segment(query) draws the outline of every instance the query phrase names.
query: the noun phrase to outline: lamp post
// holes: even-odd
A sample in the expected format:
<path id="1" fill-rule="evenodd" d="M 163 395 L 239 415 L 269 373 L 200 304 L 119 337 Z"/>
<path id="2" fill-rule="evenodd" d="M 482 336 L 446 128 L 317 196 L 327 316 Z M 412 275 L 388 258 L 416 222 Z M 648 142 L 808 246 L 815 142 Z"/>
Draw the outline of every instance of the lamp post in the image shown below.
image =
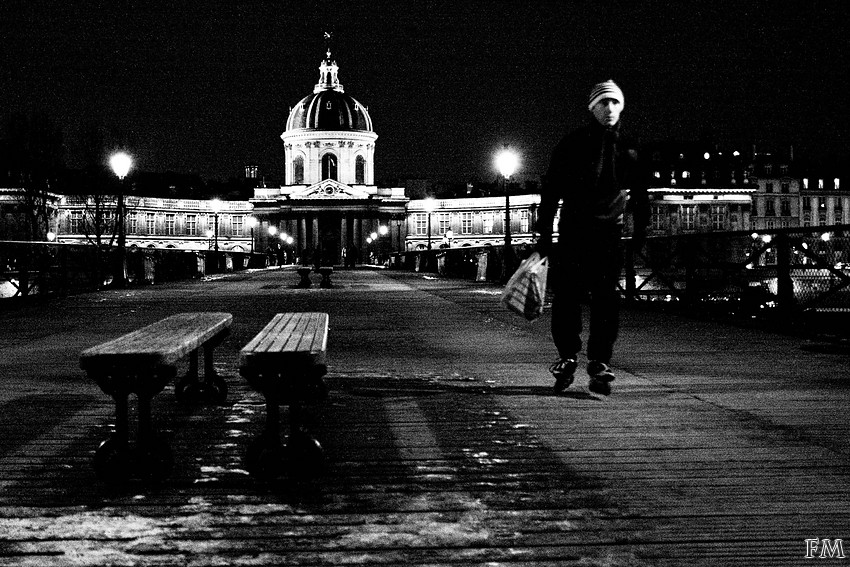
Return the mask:
<path id="1" fill-rule="evenodd" d="M 222 203 L 220 199 L 214 199 L 211 201 L 211 205 L 214 215 L 214 251 L 217 252 L 219 251 L 218 241 L 219 219 L 219 213 L 222 207 Z"/>
<path id="2" fill-rule="evenodd" d="M 254 252 L 254 229 L 258 222 L 257 217 L 249 216 L 247 220 L 250 229 L 251 243 L 251 254 L 255 253 Z"/>
<path id="3" fill-rule="evenodd" d="M 453 237 L 453 231 L 451 230 L 447 230 L 445 234 L 445 238 L 447 243 L 447 247 L 451 248 Z"/>
<path id="4" fill-rule="evenodd" d="M 278 230 L 276 226 L 270 225 L 267 230 L 268 234 L 267 242 L 267 246 L 266 248 L 268 253 L 275 253 L 272 246 L 273 240 L 278 233 Z"/>
<path id="5" fill-rule="evenodd" d="M 111 156 L 109 162 L 112 169 L 119 180 L 119 187 L 117 209 L 117 216 L 118 228 L 117 232 L 118 264 L 116 272 L 113 277 L 113 285 L 117 287 L 124 287 L 126 283 L 126 218 L 124 198 L 124 180 L 129 171 L 132 166 L 132 158 L 124 152 L 118 152 Z"/>
<path id="6" fill-rule="evenodd" d="M 509 179 L 517 169 L 519 164 L 519 160 L 517 154 L 506 147 L 496 156 L 495 163 L 502 177 L 505 196 L 505 221 L 503 271 L 503 277 L 508 277 L 512 271 L 513 265 L 513 250 L 511 244 L 511 224 L 510 211 L 509 188 Z"/>
<path id="7" fill-rule="evenodd" d="M 436 202 L 433 198 L 429 197 L 424 200 L 424 207 L 427 214 L 427 249 L 431 251 L 431 218 L 432 214 L 436 207 Z"/>

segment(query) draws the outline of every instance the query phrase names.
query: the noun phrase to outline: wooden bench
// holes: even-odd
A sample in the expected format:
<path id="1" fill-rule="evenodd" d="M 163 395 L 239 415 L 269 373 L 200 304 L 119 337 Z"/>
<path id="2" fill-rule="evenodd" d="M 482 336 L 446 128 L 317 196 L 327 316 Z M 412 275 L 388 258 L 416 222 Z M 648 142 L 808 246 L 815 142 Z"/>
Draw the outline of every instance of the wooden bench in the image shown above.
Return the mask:
<path id="1" fill-rule="evenodd" d="M 318 270 L 322 277 L 320 287 L 325 288 L 332 288 L 331 275 L 333 274 L 334 268 L 330 266 L 321 266 Z"/>
<path id="2" fill-rule="evenodd" d="M 290 465 L 290 471 L 295 474 L 309 474 L 321 470 L 324 460 L 320 444 L 304 430 L 302 419 L 302 407 L 304 403 L 322 400 L 328 393 L 322 377 L 326 374 L 326 354 L 329 316 L 325 313 L 306 312 L 302 313 L 279 313 L 240 351 L 239 364 L 240 372 L 254 389 L 262 393 L 266 401 L 266 422 L 264 431 L 251 445 L 246 456 L 246 469 L 256 476 L 270 478 L 278 475 L 286 459 Z M 280 436 L 280 405 L 289 405 L 290 429 L 285 455 Z"/>
<path id="3" fill-rule="evenodd" d="M 312 268 L 304 266 L 296 269 L 300 277 L 297 287 L 302 288 L 307 288 L 311 287 L 312 283 L 309 276 L 312 270 Z"/>
<path id="4" fill-rule="evenodd" d="M 191 401 L 207 390 L 216 401 L 223 402 L 227 394 L 227 385 L 215 372 L 213 366 L 213 349 L 221 343 L 228 334 L 232 319 L 232 314 L 216 312 L 177 313 L 176 314 L 115 339 L 83 351 L 80 357 L 81 368 L 116 402 L 116 422 L 114 434 L 100 445 L 95 455 L 95 469 L 101 480 L 120 481 L 135 475 L 145 478 L 164 478 L 170 471 L 173 460 L 167 443 L 156 438 L 151 425 L 151 400 L 176 376 L 178 364 L 185 356 L 190 355 L 189 373 L 174 386 L 179 401 Z M 138 396 L 138 433 L 134 450 L 130 449 L 128 397 L 134 393 Z M 198 381 L 198 350 L 204 347 L 204 383 Z"/>

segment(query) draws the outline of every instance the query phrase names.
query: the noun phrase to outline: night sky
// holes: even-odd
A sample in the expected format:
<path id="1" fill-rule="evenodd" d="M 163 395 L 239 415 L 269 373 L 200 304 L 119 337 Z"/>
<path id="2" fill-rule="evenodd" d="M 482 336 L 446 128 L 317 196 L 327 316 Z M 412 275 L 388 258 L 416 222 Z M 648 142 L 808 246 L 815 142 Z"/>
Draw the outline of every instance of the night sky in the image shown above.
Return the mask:
<path id="1" fill-rule="evenodd" d="M 708 129 L 724 144 L 782 148 L 793 144 L 797 155 L 850 154 L 850 111 L 847 104 L 850 2 L 786 1 L 579 2 L 507 1 L 244 1 L 94 2 L 27 0 L 0 4 L 0 112 L 41 111 L 52 117 L 65 131 L 68 166 L 80 166 L 82 132 L 96 124 L 114 144 L 125 144 L 142 170 L 194 173 L 210 180 L 241 176 L 244 163 L 256 163 L 270 178 L 283 178 L 283 146 L 280 139 L 290 107 L 312 91 L 325 50 L 324 31 L 333 31 L 332 50 L 345 91 L 368 108 L 378 137 L 375 162 L 379 185 L 415 176 L 491 180 L 494 176 L 493 153 L 505 143 L 522 153 L 523 173 L 532 178 L 545 172 L 550 151 L 563 132 L 587 120 L 586 97 L 593 83 L 612 78 L 625 90 L 624 127 L 641 140 L 696 140 Z"/>

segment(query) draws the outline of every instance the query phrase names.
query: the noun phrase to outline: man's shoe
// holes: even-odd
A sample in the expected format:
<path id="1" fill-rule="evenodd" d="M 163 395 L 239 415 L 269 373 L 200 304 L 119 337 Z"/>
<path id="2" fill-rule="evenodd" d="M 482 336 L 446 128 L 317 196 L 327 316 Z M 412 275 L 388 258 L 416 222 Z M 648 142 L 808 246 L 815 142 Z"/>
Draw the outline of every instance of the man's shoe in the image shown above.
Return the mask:
<path id="1" fill-rule="evenodd" d="M 548 368 L 555 378 L 555 383 L 552 389 L 556 395 L 562 394 L 573 383 L 575 370 L 577 369 L 577 361 L 574 359 L 563 359 L 559 358 Z"/>
<path id="2" fill-rule="evenodd" d="M 611 387 L 610 383 L 616 378 L 607 364 L 599 361 L 590 361 L 587 368 L 590 379 L 588 387 L 590 391 L 602 395 L 610 395 L 611 391 Z"/>

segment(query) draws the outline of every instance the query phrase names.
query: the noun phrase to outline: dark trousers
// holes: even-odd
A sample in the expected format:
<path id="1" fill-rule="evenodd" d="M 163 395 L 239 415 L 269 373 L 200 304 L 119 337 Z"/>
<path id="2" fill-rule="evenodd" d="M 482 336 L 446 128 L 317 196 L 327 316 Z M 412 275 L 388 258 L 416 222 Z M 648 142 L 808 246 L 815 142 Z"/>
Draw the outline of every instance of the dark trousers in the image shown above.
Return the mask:
<path id="1" fill-rule="evenodd" d="M 603 227 L 571 234 L 561 234 L 556 249 L 552 283 L 554 295 L 552 306 L 552 336 L 560 358 L 575 358 L 582 348 L 582 302 L 589 297 L 590 316 L 587 347 L 588 359 L 609 363 L 618 334 L 620 293 L 617 286 L 623 261 L 623 249 L 621 243 L 622 228 L 618 227 Z"/>

